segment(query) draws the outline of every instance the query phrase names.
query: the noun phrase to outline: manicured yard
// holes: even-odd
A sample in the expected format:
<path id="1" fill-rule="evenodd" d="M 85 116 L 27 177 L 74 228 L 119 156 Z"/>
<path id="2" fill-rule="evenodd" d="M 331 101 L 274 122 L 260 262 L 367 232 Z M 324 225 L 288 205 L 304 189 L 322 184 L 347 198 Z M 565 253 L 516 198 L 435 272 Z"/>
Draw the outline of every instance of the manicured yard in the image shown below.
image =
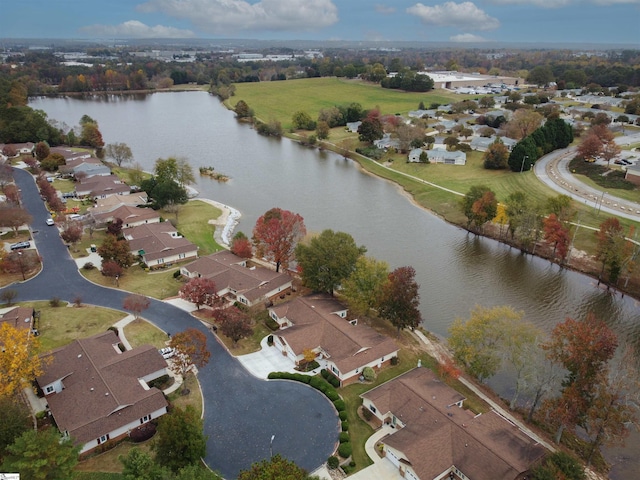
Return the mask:
<path id="1" fill-rule="evenodd" d="M 118 281 L 119 289 L 142 294 L 159 299 L 175 296 L 182 285 L 181 281 L 174 278 L 173 274 L 179 267 L 151 272 L 147 272 L 136 264 L 125 271 Z M 89 280 L 100 285 L 116 288 L 116 282 L 114 278 L 102 275 L 98 269 L 87 270 L 81 269 L 80 272 Z"/>
<path id="2" fill-rule="evenodd" d="M 124 327 L 124 334 L 132 347 L 133 348 L 143 345 L 150 344 L 159 349 L 165 347 L 168 339 L 167 334 L 152 324 L 140 318 L 137 318 Z M 144 312 L 140 315 L 144 317 Z"/>
<path id="3" fill-rule="evenodd" d="M 179 207 L 178 219 L 176 227 L 183 236 L 199 247 L 199 256 L 203 256 L 223 249 L 214 239 L 215 226 L 209 223 L 210 220 L 216 219 L 222 214 L 221 210 L 207 203 L 200 200 L 192 200 L 185 205 Z M 162 210 L 161 213 L 164 218 L 175 221 L 175 213 L 169 212 Z"/>
<path id="4" fill-rule="evenodd" d="M 40 334 L 39 338 L 41 345 L 40 352 L 46 352 L 65 345 L 78 338 L 84 338 L 104 331 L 126 315 L 121 312 L 105 308 L 89 306 L 71 307 L 63 301 L 59 307 L 52 307 L 48 301 L 19 303 L 19 305 L 31 307 L 40 312 L 40 319 L 37 325 Z"/>

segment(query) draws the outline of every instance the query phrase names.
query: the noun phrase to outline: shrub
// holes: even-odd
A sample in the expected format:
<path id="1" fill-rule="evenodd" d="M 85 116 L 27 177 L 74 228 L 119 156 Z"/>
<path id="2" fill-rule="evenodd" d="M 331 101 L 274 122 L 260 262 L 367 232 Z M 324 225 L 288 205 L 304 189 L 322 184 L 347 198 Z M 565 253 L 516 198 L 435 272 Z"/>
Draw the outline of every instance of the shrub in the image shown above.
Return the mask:
<path id="1" fill-rule="evenodd" d="M 86 262 L 83 266 L 82 268 L 85 270 L 92 270 L 96 268 L 94 264 L 91 262 Z"/>
<path id="2" fill-rule="evenodd" d="M 264 322 L 267 327 L 268 328 L 272 331 L 276 331 L 279 330 L 280 326 L 279 325 L 276 321 L 269 317 L 267 317 Z"/>
<path id="3" fill-rule="evenodd" d="M 346 459 L 347 458 L 351 456 L 352 452 L 352 446 L 350 442 L 344 442 L 346 443 L 341 443 L 338 449 L 338 453 L 341 457 Z"/>
<path id="4" fill-rule="evenodd" d="M 362 411 L 363 417 L 368 421 L 372 419 L 373 415 L 373 414 L 368 408 L 363 406 Z"/>
<path id="5" fill-rule="evenodd" d="M 345 411 L 340 411 L 339 413 L 339 417 L 341 421 L 343 421 L 347 419 L 348 413 Z"/>
<path id="6" fill-rule="evenodd" d="M 335 456 L 330 456 L 327 461 L 327 465 L 330 470 L 334 470 L 334 469 L 338 468 L 339 464 L 339 458 Z"/>
<path id="7" fill-rule="evenodd" d="M 162 387 L 169 382 L 171 378 L 170 375 L 166 374 L 159 377 L 148 382 L 149 387 L 153 388 L 154 387 L 161 389 L 161 387 Z"/>
<path id="8" fill-rule="evenodd" d="M 267 341 L 268 345 L 273 345 L 274 342 L 273 335 L 269 335 L 267 338 Z"/>
<path id="9" fill-rule="evenodd" d="M 338 388 L 340 387 L 340 380 L 336 377 L 332 375 L 330 375 L 329 380 L 329 382 L 333 387 Z"/>
<path id="10" fill-rule="evenodd" d="M 349 442 L 350 438 L 349 433 L 347 432 L 341 432 L 339 435 L 339 443 L 342 443 Z"/>
<path id="11" fill-rule="evenodd" d="M 54 296 L 54 297 L 51 298 L 49 302 L 50 306 L 55 308 L 61 306 L 61 301 L 59 297 Z"/>
<path id="12" fill-rule="evenodd" d="M 341 422 L 341 429 L 343 432 L 347 432 L 349 429 L 349 425 L 347 420 Z"/>
<path id="13" fill-rule="evenodd" d="M 390 358 L 390 364 L 395 366 L 396 365 L 397 365 L 399 360 L 397 356 Z"/>
<path id="14" fill-rule="evenodd" d="M 344 411 L 346 407 L 344 401 L 340 399 L 333 401 L 333 403 L 335 407 L 338 412 Z"/>
<path id="15" fill-rule="evenodd" d="M 36 416 L 36 419 L 41 420 L 45 418 L 46 416 L 46 411 L 42 410 L 44 411 L 38 411 L 35 416 Z"/>
<path id="16" fill-rule="evenodd" d="M 173 278 L 176 279 L 181 276 L 181 274 L 180 270 L 176 270 L 173 274 Z"/>
<path id="17" fill-rule="evenodd" d="M 363 370 L 362 374 L 365 379 L 365 380 L 370 382 L 376 379 L 376 374 L 372 367 L 366 366 Z"/>
<path id="18" fill-rule="evenodd" d="M 150 422 L 139 426 L 132 430 L 129 435 L 132 441 L 136 443 L 145 441 L 151 438 L 156 432 L 156 425 Z"/>
<path id="19" fill-rule="evenodd" d="M 352 459 L 349 463 L 349 466 L 353 468 L 355 468 L 356 464 L 357 463 L 353 460 Z"/>
<path id="20" fill-rule="evenodd" d="M 117 336 L 119 335 L 119 331 L 118 331 L 117 327 L 113 326 L 111 326 L 106 329 L 109 331 L 113 331 L 116 335 Z"/>

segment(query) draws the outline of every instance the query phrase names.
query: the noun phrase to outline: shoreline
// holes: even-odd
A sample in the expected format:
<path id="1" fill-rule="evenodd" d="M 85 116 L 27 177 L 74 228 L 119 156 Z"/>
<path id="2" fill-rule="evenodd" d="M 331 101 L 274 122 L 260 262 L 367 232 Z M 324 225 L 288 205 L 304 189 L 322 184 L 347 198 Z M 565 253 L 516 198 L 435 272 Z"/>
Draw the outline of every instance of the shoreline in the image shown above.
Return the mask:
<path id="1" fill-rule="evenodd" d="M 210 199 L 201 197 L 197 197 L 190 200 L 199 200 L 209 204 L 221 210 L 222 214 L 218 218 L 210 220 L 208 223 L 215 226 L 214 237 L 217 243 L 229 249 L 233 233 L 242 215 L 240 211 L 234 208 L 217 201 Z"/>

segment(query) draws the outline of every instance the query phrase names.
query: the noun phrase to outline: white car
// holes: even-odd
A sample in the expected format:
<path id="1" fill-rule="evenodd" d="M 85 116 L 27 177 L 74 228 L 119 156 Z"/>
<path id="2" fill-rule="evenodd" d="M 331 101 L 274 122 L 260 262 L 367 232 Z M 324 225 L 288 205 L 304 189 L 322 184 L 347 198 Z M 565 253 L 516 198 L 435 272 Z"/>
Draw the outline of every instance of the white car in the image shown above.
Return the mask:
<path id="1" fill-rule="evenodd" d="M 174 356 L 175 355 L 175 351 L 173 348 L 169 347 L 164 347 L 166 348 L 159 349 L 159 353 L 161 354 L 164 359 L 168 359 Z"/>
<path id="2" fill-rule="evenodd" d="M 55 223 L 53 219 L 51 218 L 47 218 L 46 220 L 46 224 L 49 226 L 51 226 L 55 225 Z"/>

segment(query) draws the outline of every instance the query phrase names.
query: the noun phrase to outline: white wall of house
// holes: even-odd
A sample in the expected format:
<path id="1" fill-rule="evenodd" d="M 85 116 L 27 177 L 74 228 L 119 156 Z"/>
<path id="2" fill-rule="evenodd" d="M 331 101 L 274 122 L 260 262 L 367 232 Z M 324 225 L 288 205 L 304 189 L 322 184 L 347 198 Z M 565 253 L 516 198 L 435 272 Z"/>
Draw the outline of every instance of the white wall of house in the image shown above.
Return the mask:
<path id="1" fill-rule="evenodd" d="M 62 379 L 58 379 L 53 382 L 42 387 L 42 389 L 45 395 L 49 395 L 55 393 L 59 393 L 64 389 L 64 385 L 63 384 Z"/>
<path id="2" fill-rule="evenodd" d="M 387 361 L 393 357 L 397 357 L 397 351 L 391 354 L 380 357 L 360 366 L 360 367 L 348 372 L 340 372 L 339 378 L 343 381 L 347 380 L 355 376 L 361 375 L 364 368 L 368 366 L 374 368 L 381 368 L 383 362 Z M 335 367 L 337 371 L 338 369 L 332 361 L 328 360 L 327 364 L 334 373 L 336 371 L 331 367 Z"/>
<path id="3" fill-rule="evenodd" d="M 170 255 L 152 261 L 148 261 L 144 255 L 143 260 L 148 266 L 152 268 L 157 266 L 184 260 L 190 258 L 197 257 L 197 249 L 192 251 L 178 254 Z M 135 256 L 138 252 L 136 251 L 132 252 Z"/>
<path id="4" fill-rule="evenodd" d="M 147 415 L 147 417 L 136 420 L 105 434 L 106 435 L 102 436 L 83 445 L 80 453 L 86 452 L 109 440 L 117 438 L 128 433 L 135 428 L 167 413 L 166 406 Z"/>
<path id="5" fill-rule="evenodd" d="M 143 380 L 147 383 L 164 375 L 168 374 L 167 367 L 147 375 L 141 378 Z"/>

